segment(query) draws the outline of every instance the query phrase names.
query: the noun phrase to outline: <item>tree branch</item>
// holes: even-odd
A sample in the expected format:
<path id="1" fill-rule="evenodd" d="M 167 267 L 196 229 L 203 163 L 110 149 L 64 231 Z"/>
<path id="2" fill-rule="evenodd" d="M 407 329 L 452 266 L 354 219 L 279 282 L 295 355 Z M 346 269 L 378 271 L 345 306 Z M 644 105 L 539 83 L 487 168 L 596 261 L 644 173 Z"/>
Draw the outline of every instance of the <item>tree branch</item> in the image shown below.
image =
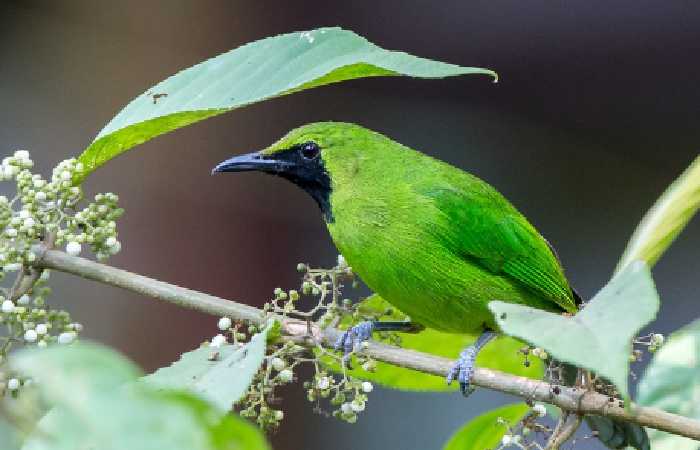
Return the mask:
<path id="1" fill-rule="evenodd" d="M 483 368 L 477 368 L 471 381 L 475 385 L 535 401 L 549 403 L 574 414 L 607 416 L 694 439 L 700 441 L 700 421 L 669 413 L 659 409 L 633 405 L 627 410 L 603 395 L 592 391 L 576 387 L 556 386 L 543 381 L 530 379 Z M 233 319 L 262 323 L 264 316 L 260 309 L 196 291 L 184 288 L 54 250 L 48 250 L 40 246 L 34 252 L 40 256 L 34 264 L 40 268 L 57 270 L 127 290 L 184 307 L 219 316 L 227 316 Z M 441 357 L 379 343 L 371 342 L 365 353 L 376 360 L 438 376 L 446 376 L 454 361 Z M 342 332 L 332 328 L 320 329 L 314 326 L 309 336 L 307 322 L 286 318 L 282 325 L 283 339 L 306 345 L 314 345 L 318 342 L 330 348 Z"/>

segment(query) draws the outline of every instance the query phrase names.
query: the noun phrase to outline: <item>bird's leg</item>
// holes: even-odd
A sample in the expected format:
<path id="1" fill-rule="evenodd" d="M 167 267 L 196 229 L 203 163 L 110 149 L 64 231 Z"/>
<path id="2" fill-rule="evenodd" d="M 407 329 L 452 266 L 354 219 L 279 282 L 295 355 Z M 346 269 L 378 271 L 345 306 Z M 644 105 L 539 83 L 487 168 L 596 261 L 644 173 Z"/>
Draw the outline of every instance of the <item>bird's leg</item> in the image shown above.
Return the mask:
<path id="1" fill-rule="evenodd" d="M 412 332 L 420 331 L 422 327 L 414 323 L 406 321 L 365 321 L 346 330 L 337 340 L 334 347 L 337 350 L 343 349 L 344 354 L 343 359 L 344 364 L 348 362 L 353 351 L 360 349 L 362 343 L 370 339 L 374 331 L 389 331 Z"/>
<path id="2" fill-rule="evenodd" d="M 453 380 L 456 377 L 459 382 L 462 394 L 466 397 L 473 393 L 474 388 L 470 386 L 471 378 L 475 368 L 475 361 L 478 354 L 483 347 L 497 335 L 492 331 L 486 330 L 477 338 L 476 342 L 466 348 L 460 353 L 459 358 L 446 377 L 448 386 Z"/>

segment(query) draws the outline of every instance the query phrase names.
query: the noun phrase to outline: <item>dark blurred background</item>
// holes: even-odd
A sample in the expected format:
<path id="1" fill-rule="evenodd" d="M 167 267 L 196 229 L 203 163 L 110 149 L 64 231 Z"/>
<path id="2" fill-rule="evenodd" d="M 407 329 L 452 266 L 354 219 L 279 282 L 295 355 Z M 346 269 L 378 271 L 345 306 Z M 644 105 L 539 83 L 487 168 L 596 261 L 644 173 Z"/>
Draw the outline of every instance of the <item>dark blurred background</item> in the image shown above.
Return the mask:
<path id="1" fill-rule="evenodd" d="M 700 4 L 689 2 L 627 1 L 441 1 L 292 1 L 1 1 L 0 6 L 0 148 L 2 155 L 26 147 L 45 174 L 59 161 L 79 153 L 119 109 L 150 86 L 177 71 L 252 40 L 286 32 L 336 25 L 351 29 L 384 47 L 463 65 L 497 69 L 502 79 L 497 85 L 480 76 L 431 81 L 393 78 L 358 80 L 304 92 L 238 110 L 150 141 L 99 169 L 86 183 L 87 193 L 117 192 L 127 212 L 118 225 L 124 251 L 112 260 L 114 265 L 181 285 L 259 306 L 276 286 L 294 288 L 299 277 L 294 268 L 300 260 L 327 267 L 337 255 L 312 200 L 282 180 L 255 174 L 210 177 L 210 168 L 225 157 L 264 147 L 292 127 L 315 120 L 355 121 L 468 170 L 494 184 L 555 244 L 575 286 L 588 298 L 607 281 L 635 225 L 657 197 L 699 152 Z M 513 401 L 507 396 L 480 390 L 466 401 L 455 394 L 406 393 L 377 389 L 357 424 L 351 425 L 314 415 L 299 386 L 284 393 L 285 423 L 272 439 L 276 449 L 436 449 L 465 421 L 490 407 Z M 170 362 L 216 332 L 216 319 L 76 278 L 54 274 L 55 304 L 66 306 L 86 327 L 85 336 L 117 347 L 148 370 Z M 653 331 L 668 333 L 698 316 L 697 295 L 699 224 L 695 219 L 653 271 L 664 303 Z"/>

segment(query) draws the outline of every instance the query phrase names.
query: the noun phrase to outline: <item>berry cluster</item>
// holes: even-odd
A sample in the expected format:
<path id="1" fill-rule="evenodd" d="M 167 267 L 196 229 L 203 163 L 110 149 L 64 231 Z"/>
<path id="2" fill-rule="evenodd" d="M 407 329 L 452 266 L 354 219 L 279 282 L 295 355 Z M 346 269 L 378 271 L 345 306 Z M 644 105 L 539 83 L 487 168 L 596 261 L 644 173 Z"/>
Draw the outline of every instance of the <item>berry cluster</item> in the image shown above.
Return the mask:
<path id="1" fill-rule="evenodd" d="M 11 275 L 12 279 L 4 286 L 0 285 L 0 325 L 6 330 L 0 337 L 0 394 L 16 395 L 20 387 L 32 382 L 7 370 L 6 360 L 12 349 L 22 345 L 45 347 L 52 344 L 69 344 L 75 341 L 83 326 L 73 321 L 68 312 L 50 308 L 46 301 L 52 290 L 47 286 L 49 272 L 35 267 L 37 244 L 47 246 L 64 245 L 67 253 L 75 256 L 81 252 L 83 243 L 89 244 L 99 259 L 103 259 L 119 251 L 115 221 L 123 212 L 116 206 L 117 196 L 113 194 L 100 194 L 95 197 L 95 202 L 78 211 L 83 195 L 82 189 L 73 182 L 85 169 L 76 159 L 67 159 L 54 168 L 50 181 L 30 171 L 34 165 L 27 150 L 18 150 L 11 156 L 4 158 L 0 166 L 0 181 L 10 181 L 16 184 L 16 195 L 10 199 L 0 195 L 0 283 Z"/>
<path id="2" fill-rule="evenodd" d="M 366 404 L 368 398 L 366 394 L 372 392 L 374 386 L 371 382 L 358 380 L 344 375 L 337 379 L 323 370 L 315 374 L 313 381 L 308 381 L 304 383 L 304 388 L 307 389 L 307 397 L 310 402 L 316 402 L 322 398 L 330 398 L 330 404 L 338 408 L 331 412 L 333 416 L 349 423 L 355 423 L 359 413 L 365 410 Z"/>
<path id="3" fill-rule="evenodd" d="M 310 402 L 316 403 L 315 411 L 327 414 L 321 407 L 321 400 L 327 400 L 334 409 L 329 414 L 353 424 L 365 408 L 369 393 L 374 389 L 372 383 L 350 377 L 339 355 L 325 349 L 320 343 L 311 351 L 292 342 L 273 341 L 268 347 L 268 353 L 262 366 L 239 405 L 241 415 L 256 421 L 263 428 L 276 428 L 284 417 L 284 411 L 272 406 L 279 401 L 275 396 L 275 388 L 294 382 L 299 364 L 309 364 L 314 370 L 312 378 L 303 384 Z M 302 319 L 322 329 L 329 325 L 348 324 L 359 318 L 357 310 L 350 300 L 340 300 L 342 281 L 355 281 L 352 270 L 340 255 L 337 265 L 330 269 L 313 269 L 301 263 L 296 267 L 304 276 L 299 290 L 274 289 L 272 300 L 264 305 L 263 310 L 267 318 L 283 319 L 288 318 Z M 229 317 L 221 317 L 217 324 L 220 333 L 210 340 L 209 345 L 216 348 L 228 343 L 239 344 L 258 331 L 256 326 L 234 323 Z M 359 362 L 368 370 L 374 370 L 376 363 L 368 358 L 357 354 Z M 309 307 L 301 310 L 303 303 L 310 303 Z M 329 373 L 329 367 L 337 373 Z"/>

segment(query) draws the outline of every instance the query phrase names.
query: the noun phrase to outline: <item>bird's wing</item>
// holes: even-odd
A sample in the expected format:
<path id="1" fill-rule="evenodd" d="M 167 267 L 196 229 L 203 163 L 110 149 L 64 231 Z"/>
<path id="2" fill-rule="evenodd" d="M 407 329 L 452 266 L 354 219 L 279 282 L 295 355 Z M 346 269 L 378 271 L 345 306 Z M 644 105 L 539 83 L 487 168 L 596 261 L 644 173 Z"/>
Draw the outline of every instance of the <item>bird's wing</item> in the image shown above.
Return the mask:
<path id="1" fill-rule="evenodd" d="M 444 186 L 423 190 L 422 194 L 433 199 L 435 205 L 441 214 L 445 226 L 435 230 L 450 248 L 459 253 L 462 257 L 471 259 L 494 273 L 499 273 L 509 276 L 569 312 L 575 312 L 577 309 L 571 289 L 565 277 L 559 261 L 547 242 L 527 220 L 497 191 L 482 181 L 475 178 L 470 180 L 468 186 Z"/>

